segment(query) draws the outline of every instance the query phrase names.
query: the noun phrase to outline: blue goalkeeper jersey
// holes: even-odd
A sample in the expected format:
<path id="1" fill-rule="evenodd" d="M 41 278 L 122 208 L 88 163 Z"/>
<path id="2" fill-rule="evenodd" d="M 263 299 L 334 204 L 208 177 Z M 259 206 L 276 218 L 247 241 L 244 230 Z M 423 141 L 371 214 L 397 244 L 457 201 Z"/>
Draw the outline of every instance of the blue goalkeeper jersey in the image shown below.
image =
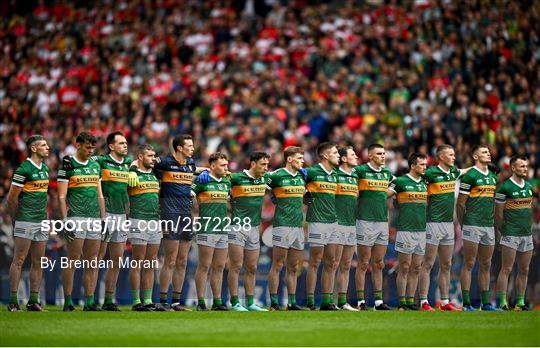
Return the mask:
<path id="1" fill-rule="evenodd" d="M 186 163 L 180 163 L 171 155 L 160 157 L 160 162 L 156 163 L 154 168 L 161 183 L 160 197 L 161 219 L 168 219 L 182 215 L 191 215 L 190 199 L 191 187 L 196 166 L 192 158 L 187 159 Z"/>

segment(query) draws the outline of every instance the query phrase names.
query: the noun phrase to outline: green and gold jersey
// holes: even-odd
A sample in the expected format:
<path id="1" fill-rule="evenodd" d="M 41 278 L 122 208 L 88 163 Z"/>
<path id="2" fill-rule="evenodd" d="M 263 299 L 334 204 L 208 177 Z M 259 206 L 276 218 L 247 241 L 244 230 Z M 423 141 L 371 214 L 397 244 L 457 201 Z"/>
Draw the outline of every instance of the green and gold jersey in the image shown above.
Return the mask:
<path id="1" fill-rule="evenodd" d="M 137 186 L 128 188 L 130 208 L 129 213 L 130 218 L 146 220 L 159 220 L 160 215 L 159 206 L 159 190 L 160 188 L 159 181 L 152 170 L 146 172 L 139 169 L 136 172 L 139 181 Z"/>
<path id="2" fill-rule="evenodd" d="M 99 218 L 100 214 L 98 195 L 98 185 L 100 185 L 100 179 L 101 169 L 99 164 L 95 161 L 91 159 L 87 160 L 86 163 L 80 163 L 74 156 L 70 159 L 73 169 L 66 171 L 62 166 L 58 172 L 58 182 L 68 182 L 67 201 L 69 208 L 68 213 L 68 217 L 76 217 Z"/>
<path id="3" fill-rule="evenodd" d="M 268 189 L 271 190 L 276 199 L 276 205 L 273 223 L 273 227 L 303 227 L 303 196 L 305 192 L 305 182 L 300 173 L 298 172 L 293 175 L 285 168 L 281 168 L 273 172 L 269 173 L 267 180 Z"/>
<path id="4" fill-rule="evenodd" d="M 306 222 L 325 223 L 333 223 L 337 221 L 335 203 L 335 197 L 337 186 L 337 178 L 335 170 L 327 171 L 320 163 L 307 169 L 306 188 L 312 195 L 314 199 L 313 203 L 308 206 L 306 218 Z"/>
<path id="5" fill-rule="evenodd" d="M 380 222 L 387 222 L 388 220 L 387 198 L 388 198 L 387 192 L 389 185 L 395 178 L 387 167 L 383 167 L 376 171 L 369 163 L 355 167 L 354 172 L 358 177 L 359 197 L 357 203 L 357 209 L 356 218 L 360 220 Z"/>
<path id="6" fill-rule="evenodd" d="M 245 170 L 239 173 L 233 173 L 231 180 L 231 194 L 235 202 L 233 209 L 233 219 L 238 218 L 242 221 L 247 218 L 250 222 L 251 226 L 256 227 L 260 225 L 261 221 L 261 214 L 266 188 L 267 176 L 256 178 L 251 176 L 248 170 Z"/>
<path id="7" fill-rule="evenodd" d="M 231 183 L 228 179 L 224 178 L 217 179 L 210 175 L 210 181 L 206 184 L 195 182 L 192 186 L 192 190 L 196 196 L 199 207 L 199 213 L 201 228 L 197 228 L 196 219 L 194 219 L 193 228 L 198 234 L 227 234 L 226 228 L 231 228 L 227 226 L 227 205 L 229 193 L 231 187 Z"/>
<path id="8" fill-rule="evenodd" d="M 522 185 L 518 185 L 511 177 L 503 183 L 496 192 L 495 199 L 497 204 L 504 204 L 504 217 L 501 235 L 506 236 L 527 236 L 532 235 L 532 215 L 533 185 L 524 180 Z"/>
<path id="9" fill-rule="evenodd" d="M 17 221 L 32 222 L 36 223 L 41 221 L 47 219 L 47 195 L 49 183 L 49 175 L 48 167 L 42 162 L 39 167 L 28 157 L 14 172 L 12 180 L 12 185 L 23 188 L 18 199 L 18 205 L 15 220 Z"/>
<path id="10" fill-rule="evenodd" d="M 447 171 L 446 171 L 440 166 L 429 166 L 425 173 L 425 178 L 427 182 L 428 192 L 427 221 L 430 222 L 452 222 L 455 203 L 455 191 L 456 181 L 460 176 L 460 170 L 454 166 Z"/>
<path id="11" fill-rule="evenodd" d="M 339 167 L 336 172 L 337 176 L 337 187 L 335 197 L 335 206 L 338 224 L 344 226 L 355 226 L 356 221 L 355 220 L 356 206 L 358 195 L 358 176 L 353 172 L 349 173 Z"/>
<path id="12" fill-rule="evenodd" d="M 409 174 L 398 177 L 392 184 L 390 189 L 396 192 L 397 200 L 399 209 L 397 221 L 397 227 L 398 231 L 413 232 L 426 232 L 426 217 L 427 195 L 427 186 L 424 180 L 420 178 L 416 180 Z"/>
<path id="13" fill-rule="evenodd" d="M 101 167 L 101 183 L 107 212 L 114 214 L 126 214 L 126 206 L 129 199 L 128 192 L 128 182 L 129 168 L 132 161 L 130 158 L 126 157 L 120 162 L 114 159 L 110 153 L 106 155 L 94 156 L 91 158 L 96 161 Z"/>
<path id="14" fill-rule="evenodd" d="M 489 171 L 483 172 L 474 166 L 461 178 L 460 193 L 465 194 L 469 196 L 466 202 L 466 208 L 463 225 L 483 227 L 494 227 L 494 198 L 496 187 L 498 180 L 497 175 Z"/>

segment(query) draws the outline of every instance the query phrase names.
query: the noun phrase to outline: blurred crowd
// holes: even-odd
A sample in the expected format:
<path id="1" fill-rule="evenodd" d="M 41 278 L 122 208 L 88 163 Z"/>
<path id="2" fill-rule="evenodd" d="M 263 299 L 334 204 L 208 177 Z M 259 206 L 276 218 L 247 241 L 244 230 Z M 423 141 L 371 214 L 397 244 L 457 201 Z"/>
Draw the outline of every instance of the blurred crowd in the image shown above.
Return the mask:
<path id="1" fill-rule="evenodd" d="M 308 165 L 315 161 L 314 150 L 319 141 L 331 140 L 354 145 L 364 162 L 368 143 L 377 142 L 386 145 L 389 168 L 398 175 L 407 169 L 406 156 L 414 150 L 429 154 L 431 164 L 435 147 L 446 142 L 455 146 L 458 166 L 471 166 L 470 147 L 480 143 L 489 144 L 495 163 L 508 171 L 509 155 L 528 154 L 537 192 L 540 187 L 540 68 L 540 40 L 537 20 L 540 16 L 539 1 L 417 1 L 376 0 L 354 1 L 264 0 L 227 1 L 151 0 L 43 1 L 6 1 L 0 4 L 0 135 L 0 198 L 8 193 L 13 169 L 26 157 L 24 139 L 36 132 L 46 136 L 53 150 L 47 162 L 51 169 L 53 194 L 59 157 L 74 153 L 74 137 L 84 129 L 99 137 L 98 152 L 105 151 L 104 138 L 110 131 L 123 130 L 131 145 L 150 142 L 162 155 L 169 151 L 168 139 L 179 133 L 189 133 L 195 137 L 196 159 L 202 165 L 209 154 L 219 150 L 231 155 L 231 171 L 242 169 L 251 150 L 264 150 L 273 154 L 271 168 L 282 165 L 281 149 L 289 145 L 304 146 Z"/>

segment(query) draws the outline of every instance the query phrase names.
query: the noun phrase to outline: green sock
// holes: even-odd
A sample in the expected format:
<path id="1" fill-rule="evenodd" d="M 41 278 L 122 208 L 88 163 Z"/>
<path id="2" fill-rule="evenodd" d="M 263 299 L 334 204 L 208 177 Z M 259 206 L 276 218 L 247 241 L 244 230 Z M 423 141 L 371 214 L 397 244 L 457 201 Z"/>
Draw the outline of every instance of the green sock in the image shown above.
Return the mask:
<path id="1" fill-rule="evenodd" d="M 399 305 L 401 306 L 405 306 L 407 305 L 407 301 L 405 296 L 399 296 Z"/>
<path id="2" fill-rule="evenodd" d="M 322 296 L 322 305 L 327 305 L 331 303 L 330 300 L 331 297 L 329 293 L 323 293 Z"/>
<path id="3" fill-rule="evenodd" d="M 146 289 L 148 290 L 143 290 L 143 294 L 144 304 L 151 304 L 153 303 L 152 298 L 152 289 Z"/>
<path id="4" fill-rule="evenodd" d="M 295 294 L 289 294 L 288 297 L 288 303 L 289 305 L 293 305 L 296 304 L 296 298 Z"/>
<path id="5" fill-rule="evenodd" d="M 137 304 L 141 303 L 140 297 L 140 293 L 139 289 L 136 289 L 131 291 L 132 295 L 132 303 L 133 305 L 137 305 Z"/>
<path id="6" fill-rule="evenodd" d="M 383 294 L 382 290 L 375 290 L 374 293 L 374 300 L 378 301 L 378 300 L 382 301 L 383 299 Z"/>
<path id="7" fill-rule="evenodd" d="M 415 303 L 415 298 L 413 297 L 407 297 L 406 299 L 407 305 L 414 305 Z"/>
<path id="8" fill-rule="evenodd" d="M 18 300 L 17 291 L 11 291 L 10 294 L 9 303 L 12 304 L 18 304 Z"/>
<path id="9" fill-rule="evenodd" d="M 247 295 L 247 305 L 248 307 L 253 305 L 254 303 L 254 295 Z"/>
<path id="10" fill-rule="evenodd" d="M 240 303 L 239 301 L 239 297 L 237 296 L 231 296 L 231 305 L 234 306 Z"/>
<path id="11" fill-rule="evenodd" d="M 308 293 L 307 296 L 307 305 L 309 306 L 314 305 L 314 294 L 312 293 Z"/>
<path id="12" fill-rule="evenodd" d="M 106 292 L 105 295 L 104 304 L 113 304 L 113 296 L 114 292 Z"/>
<path id="13" fill-rule="evenodd" d="M 278 295 L 276 294 L 270 294 L 271 301 L 271 305 L 278 305 Z"/>
<path id="14" fill-rule="evenodd" d="M 203 298 L 198 298 L 198 305 L 205 305 L 205 299 Z"/>
<path id="15" fill-rule="evenodd" d="M 517 294 L 516 297 L 516 306 L 520 307 L 525 306 L 524 294 Z"/>
<path id="16" fill-rule="evenodd" d="M 364 290 L 357 290 L 356 295 L 357 293 L 357 301 L 365 301 L 365 294 Z"/>
<path id="17" fill-rule="evenodd" d="M 421 304 L 423 302 L 421 301 L 427 300 L 427 296 L 420 296 L 419 298 Z"/>
<path id="18" fill-rule="evenodd" d="M 345 293 L 339 293 L 338 296 L 338 306 L 340 307 L 346 304 L 347 302 L 347 294 Z"/>
<path id="19" fill-rule="evenodd" d="M 95 301 L 94 303 L 94 295 L 89 295 L 91 296 L 86 296 L 85 300 L 86 306 L 90 306 L 94 305 Z"/>
<path id="20" fill-rule="evenodd" d="M 64 298 L 64 306 L 73 305 L 72 295 L 65 295 Z"/>
<path id="21" fill-rule="evenodd" d="M 507 305 L 507 301 L 506 294 L 505 292 L 498 292 L 497 295 L 499 303 L 499 307 L 501 307 L 505 305 Z"/>
<path id="22" fill-rule="evenodd" d="M 31 304 L 40 302 L 39 301 L 39 292 L 37 291 L 31 291 L 30 294 L 30 298 L 28 303 Z"/>
<path id="23" fill-rule="evenodd" d="M 482 305 L 485 305 L 490 304 L 490 292 L 489 290 L 487 291 L 481 291 L 481 297 Z"/>
<path id="24" fill-rule="evenodd" d="M 470 295 L 470 291 L 468 290 L 462 290 L 462 295 L 463 305 L 466 306 L 470 306 L 471 304 Z"/>
<path id="25" fill-rule="evenodd" d="M 218 306 L 222 305 L 222 299 L 220 298 L 216 298 L 214 299 L 213 300 L 213 306 Z"/>

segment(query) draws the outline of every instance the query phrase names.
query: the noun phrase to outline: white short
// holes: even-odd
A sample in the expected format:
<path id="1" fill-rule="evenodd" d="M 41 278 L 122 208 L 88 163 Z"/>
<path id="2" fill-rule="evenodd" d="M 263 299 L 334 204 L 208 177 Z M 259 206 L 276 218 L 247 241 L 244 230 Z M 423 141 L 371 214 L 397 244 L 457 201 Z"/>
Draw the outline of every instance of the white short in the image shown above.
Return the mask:
<path id="1" fill-rule="evenodd" d="M 500 244 L 508 247 L 518 251 L 519 252 L 525 252 L 530 251 L 534 249 L 533 238 L 531 234 L 530 236 L 502 236 L 500 240 Z"/>
<path id="2" fill-rule="evenodd" d="M 196 241 L 197 245 L 202 245 L 210 247 L 217 249 L 223 249 L 228 248 L 228 235 L 226 234 L 197 234 L 196 237 Z"/>
<path id="3" fill-rule="evenodd" d="M 462 229 L 463 240 L 466 240 L 477 244 L 479 243 L 484 245 L 488 245 L 490 246 L 495 245 L 495 234 L 494 227 L 465 226 L 463 226 Z"/>
<path id="4" fill-rule="evenodd" d="M 302 227 L 292 227 L 280 226 L 278 227 L 274 227 L 272 231 L 272 240 L 273 246 L 275 246 L 287 249 L 291 248 L 299 250 L 304 250 L 304 239 L 305 241 L 304 231 Z"/>
<path id="5" fill-rule="evenodd" d="M 106 215 L 108 219 L 104 220 L 107 222 L 106 227 L 107 228 L 106 233 L 102 236 L 106 239 L 101 239 L 106 242 L 120 243 L 124 243 L 127 241 L 129 234 L 129 229 L 125 229 L 126 224 L 123 222 L 127 220 L 126 214 L 113 214 L 107 212 Z"/>
<path id="6" fill-rule="evenodd" d="M 439 223 L 431 222 L 426 223 L 426 243 L 433 245 L 454 245 L 455 234 L 454 230 L 454 226 L 453 222 L 443 222 Z"/>
<path id="7" fill-rule="evenodd" d="M 398 231 L 397 234 L 395 248 L 396 251 L 407 254 L 425 255 L 426 239 L 426 232 L 418 232 Z"/>
<path id="8" fill-rule="evenodd" d="M 238 245 L 242 247 L 247 250 L 258 250 L 260 247 L 260 238 L 259 227 L 252 226 L 250 229 L 246 230 L 237 226 L 230 226 L 231 231 L 228 232 L 228 241 L 229 245 L 231 244 Z"/>
<path id="9" fill-rule="evenodd" d="M 375 244 L 388 245 L 389 235 L 389 227 L 388 222 L 380 222 L 360 220 L 356 220 L 356 243 L 360 245 L 369 246 L 371 247 Z"/>
<path id="10" fill-rule="evenodd" d="M 42 228 L 41 223 L 18 221 L 16 221 L 14 228 L 14 236 L 38 242 L 43 241 L 47 241 L 49 237 L 49 232 Z"/>
<path id="11" fill-rule="evenodd" d="M 310 222 L 308 225 L 308 243 L 313 247 L 323 247 L 328 244 L 342 244 L 341 236 L 337 230 L 337 223 L 323 223 Z"/>
<path id="12" fill-rule="evenodd" d="M 354 226 L 350 226 L 338 225 L 337 228 L 339 236 L 340 234 L 342 245 L 349 246 L 356 246 L 356 227 Z"/>
<path id="13" fill-rule="evenodd" d="M 103 239 L 102 238 L 101 223 L 101 219 L 97 218 L 72 217 L 67 217 L 66 223 L 69 221 L 73 221 L 76 225 L 78 221 L 82 221 L 80 227 L 82 228 L 78 228 L 78 227 L 74 230 L 76 239 L 99 240 Z M 70 223 L 67 225 L 71 228 L 73 225 Z"/>
<path id="14" fill-rule="evenodd" d="M 145 220 L 130 218 L 131 226 L 128 236 L 130 243 L 136 245 L 157 244 L 161 244 L 162 235 L 161 228 L 158 220 Z"/>

